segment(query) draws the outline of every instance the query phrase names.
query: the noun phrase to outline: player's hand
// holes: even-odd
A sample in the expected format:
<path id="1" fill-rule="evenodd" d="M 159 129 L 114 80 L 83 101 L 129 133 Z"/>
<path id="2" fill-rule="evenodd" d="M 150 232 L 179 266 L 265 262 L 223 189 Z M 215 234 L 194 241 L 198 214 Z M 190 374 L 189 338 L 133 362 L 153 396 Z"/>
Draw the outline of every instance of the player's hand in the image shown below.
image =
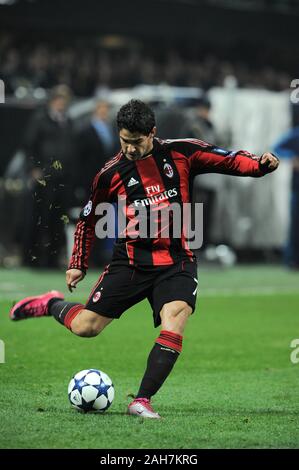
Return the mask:
<path id="1" fill-rule="evenodd" d="M 71 292 L 75 289 L 77 284 L 82 280 L 84 279 L 85 275 L 85 273 L 78 269 L 70 269 L 66 271 L 66 283 L 69 290 Z"/>
<path id="2" fill-rule="evenodd" d="M 269 170 L 270 172 L 273 171 L 278 168 L 279 164 L 279 159 L 271 153 L 267 152 L 260 157 L 259 164 L 265 169 Z"/>

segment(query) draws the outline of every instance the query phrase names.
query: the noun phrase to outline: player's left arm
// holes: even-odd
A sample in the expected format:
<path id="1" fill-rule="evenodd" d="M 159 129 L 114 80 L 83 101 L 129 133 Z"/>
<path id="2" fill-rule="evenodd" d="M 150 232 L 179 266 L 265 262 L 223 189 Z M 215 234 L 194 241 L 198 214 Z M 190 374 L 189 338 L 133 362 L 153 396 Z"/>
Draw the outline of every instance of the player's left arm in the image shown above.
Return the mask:
<path id="1" fill-rule="evenodd" d="M 231 175 L 259 177 L 263 176 L 276 170 L 279 165 L 279 158 L 272 153 L 266 152 L 259 156 L 243 150 L 235 151 L 231 151 L 220 148 L 211 144 L 206 145 L 196 149 L 194 146 L 194 151 L 189 158 L 191 168 L 195 174 L 206 173 L 219 173 Z"/>

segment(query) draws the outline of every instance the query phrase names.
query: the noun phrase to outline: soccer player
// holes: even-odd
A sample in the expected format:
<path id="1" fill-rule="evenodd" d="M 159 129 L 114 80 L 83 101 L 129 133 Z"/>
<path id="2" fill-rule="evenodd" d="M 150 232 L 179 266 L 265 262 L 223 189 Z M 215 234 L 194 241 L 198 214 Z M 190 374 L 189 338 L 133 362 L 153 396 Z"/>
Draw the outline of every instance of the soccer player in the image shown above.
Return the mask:
<path id="1" fill-rule="evenodd" d="M 183 333 L 188 319 L 195 309 L 197 282 L 197 268 L 195 256 L 189 248 L 184 233 L 179 237 L 174 237 L 172 232 L 165 236 L 161 230 L 156 237 L 143 236 L 131 237 L 136 231 L 134 208 L 146 208 L 146 217 L 150 215 L 150 210 L 160 206 L 167 207 L 174 202 L 182 206 L 190 201 L 190 185 L 194 176 L 201 173 L 216 172 L 230 175 L 260 177 L 275 170 L 280 162 L 272 153 L 265 153 L 259 157 L 244 151 L 231 152 L 197 139 L 163 140 L 156 138 L 155 116 L 149 106 L 138 100 L 132 100 L 120 108 L 117 119 L 121 148 L 120 152 L 108 161 L 94 179 L 89 201 L 82 211 L 75 231 L 73 252 L 66 275 L 66 283 L 71 292 L 84 277 L 88 268 L 88 258 L 94 238 L 97 219 L 96 208 L 100 202 L 117 202 L 119 197 L 127 199 L 125 208 L 127 220 L 126 232 L 116 240 L 111 263 L 105 268 L 85 305 L 64 301 L 63 294 L 55 290 L 39 296 L 26 298 L 18 302 L 10 311 L 10 318 L 14 320 L 50 315 L 76 335 L 90 337 L 98 335 L 114 319 L 118 319 L 128 309 L 144 298 L 148 299 L 153 311 L 154 327 L 161 325 L 161 330 L 148 357 L 146 369 L 136 397 L 128 407 L 128 413 L 145 418 L 160 418 L 159 414 L 154 411 L 150 401 L 160 388 L 170 373 L 182 350 Z"/>

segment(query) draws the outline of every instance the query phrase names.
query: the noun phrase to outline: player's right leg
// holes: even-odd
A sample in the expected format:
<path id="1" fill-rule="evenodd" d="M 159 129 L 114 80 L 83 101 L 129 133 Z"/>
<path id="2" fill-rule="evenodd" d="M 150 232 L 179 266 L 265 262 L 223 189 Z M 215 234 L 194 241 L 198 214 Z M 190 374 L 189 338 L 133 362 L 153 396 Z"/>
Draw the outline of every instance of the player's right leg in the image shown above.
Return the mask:
<path id="1" fill-rule="evenodd" d="M 141 300 L 146 296 L 147 285 L 145 285 L 143 277 L 141 277 L 140 282 L 136 283 L 135 279 L 137 276 L 134 269 L 129 266 L 115 266 L 111 264 L 106 267 L 93 288 L 89 297 L 85 305 L 78 303 L 64 301 L 64 297 L 62 293 L 58 291 L 52 291 L 38 296 L 25 298 L 12 307 L 10 314 L 11 320 L 20 320 L 28 318 L 46 316 L 52 316 L 60 323 L 77 335 L 80 336 L 90 337 L 98 335 L 114 318 L 119 318 L 123 312 Z"/>
<path id="2" fill-rule="evenodd" d="M 13 306 L 10 311 L 10 318 L 15 321 L 29 318 L 47 316 L 52 316 L 60 323 L 66 327 L 78 336 L 87 337 L 97 336 L 113 319 L 94 312 L 84 308 L 83 304 L 63 301 L 63 294 L 58 291 L 52 291 L 45 294 L 33 297 L 28 297 L 20 301 Z"/>

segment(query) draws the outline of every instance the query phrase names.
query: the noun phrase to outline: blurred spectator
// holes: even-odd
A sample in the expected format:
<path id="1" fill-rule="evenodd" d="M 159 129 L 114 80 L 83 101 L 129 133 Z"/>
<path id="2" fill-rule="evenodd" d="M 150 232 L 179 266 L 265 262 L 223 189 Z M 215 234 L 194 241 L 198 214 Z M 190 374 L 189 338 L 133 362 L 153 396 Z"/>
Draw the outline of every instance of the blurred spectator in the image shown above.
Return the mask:
<path id="1" fill-rule="evenodd" d="M 203 244 L 202 248 L 204 248 L 211 243 L 211 229 L 213 221 L 213 217 L 217 193 L 222 182 L 221 175 L 210 174 L 208 175 L 200 175 L 195 178 L 193 188 L 193 198 L 194 202 L 200 202 L 204 204 L 203 221 Z M 180 138 L 187 137 L 206 141 L 215 144 L 217 143 L 217 138 L 214 127 L 210 119 L 210 114 L 211 104 L 207 96 L 204 95 L 198 100 L 197 105 L 193 108 L 189 109 L 185 122 L 181 130 Z"/>
<path id="2" fill-rule="evenodd" d="M 210 119 L 210 114 L 211 104 L 209 100 L 206 96 L 199 99 L 195 107 L 190 109 L 183 126 L 181 130 L 181 139 L 185 136 L 201 140 L 204 140 L 208 142 L 215 143 L 216 139 L 215 131 L 212 123 Z"/>
<path id="3" fill-rule="evenodd" d="M 76 200 L 79 206 L 83 207 L 86 203 L 89 197 L 92 180 L 108 159 L 112 157 L 119 149 L 119 140 L 115 130 L 110 121 L 110 106 L 108 102 L 103 100 L 96 101 L 94 110 L 89 123 L 78 133 L 78 147 L 79 153 L 76 174 Z M 91 257 L 91 262 L 98 266 L 103 266 L 112 255 L 109 251 L 112 247 L 114 240 L 96 238 Z"/>
<path id="4" fill-rule="evenodd" d="M 24 225 L 24 239 L 23 249 L 24 263 L 29 266 L 36 267 L 58 267 L 61 253 L 65 241 L 64 224 L 68 221 L 67 216 L 70 200 L 70 190 L 73 183 L 73 172 L 75 156 L 74 132 L 66 113 L 71 97 L 70 89 L 64 85 L 60 85 L 52 89 L 47 107 L 38 111 L 32 116 L 25 134 L 23 144 L 26 156 L 28 175 L 31 189 L 26 196 L 26 219 Z"/>
<path id="5" fill-rule="evenodd" d="M 103 100 L 99 100 L 96 104 L 90 120 L 86 126 L 82 128 L 78 134 L 78 155 L 76 177 L 76 194 L 79 205 L 82 206 L 86 201 L 89 195 L 91 183 L 94 176 L 102 167 L 107 159 L 112 157 L 119 147 L 119 143 L 113 127 L 110 122 L 109 115 L 110 108 L 109 103 Z"/>
<path id="6" fill-rule="evenodd" d="M 292 179 L 290 209 L 290 223 L 288 240 L 285 252 L 285 262 L 290 268 L 299 269 L 299 126 L 290 130 L 287 134 L 283 135 L 279 141 L 275 144 L 273 150 L 275 154 L 282 158 L 291 158 L 293 170 L 292 173 Z"/>
<path id="7" fill-rule="evenodd" d="M 68 84 L 76 96 L 86 96 L 93 95 L 98 88 L 104 87 L 113 88 L 130 87 L 140 84 L 156 84 L 165 83 L 176 86 L 192 86 L 207 90 L 214 86 L 222 86 L 227 76 L 235 77 L 237 86 L 269 89 L 276 91 L 287 89 L 291 80 L 289 71 L 285 69 L 285 55 L 282 50 L 276 50 L 275 63 L 282 64 L 280 69 L 266 64 L 261 66 L 258 62 L 244 60 L 244 57 L 250 57 L 243 48 L 240 57 L 235 57 L 230 54 L 230 60 L 226 60 L 208 52 L 204 53 L 195 50 L 186 57 L 183 47 L 170 48 L 162 45 L 154 49 L 151 44 L 144 43 L 141 47 L 128 46 L 110 50 L 95 44 L 74 41 L 68 45 L 51 41 L 45 42 L 24 40 L 19 42 L 12 35 L 9 40 L 0 40 L 0 75 L 6 84 L 6 88 L 9 93 L 15 93 L 20 86 L 30 89 L 41 87 L 47 89 L 61 82 Z M 265 49 L 262 55 L 268 57 L 271 65 L 271 54 Z"/>

